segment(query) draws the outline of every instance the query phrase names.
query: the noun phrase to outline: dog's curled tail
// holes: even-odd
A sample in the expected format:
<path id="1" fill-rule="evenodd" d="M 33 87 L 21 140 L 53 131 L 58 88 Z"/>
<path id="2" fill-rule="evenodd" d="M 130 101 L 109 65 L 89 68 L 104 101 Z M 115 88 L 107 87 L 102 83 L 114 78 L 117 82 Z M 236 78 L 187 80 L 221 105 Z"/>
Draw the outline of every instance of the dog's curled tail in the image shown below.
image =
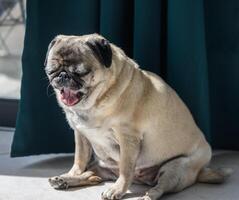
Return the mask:
<path id="1" fill-rule="evenodd" d="M 233 172 L 233 170 L 229 168 L 222 168 L 214 169 L 206 167 L 200 171 L 198 176 L 197 178 L 197 182 L 204 183 L 215 184 L 219 184 L 224 182 Z"/>

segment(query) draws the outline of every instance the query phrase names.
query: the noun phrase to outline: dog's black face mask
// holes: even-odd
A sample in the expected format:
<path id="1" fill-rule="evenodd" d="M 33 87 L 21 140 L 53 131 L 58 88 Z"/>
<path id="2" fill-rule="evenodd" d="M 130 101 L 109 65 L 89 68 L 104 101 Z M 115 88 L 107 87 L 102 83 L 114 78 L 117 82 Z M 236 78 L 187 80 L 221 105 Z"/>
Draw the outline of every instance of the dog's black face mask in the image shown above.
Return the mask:
<path id="1" fill-rule="evenodd" d="M 87 95 L 90 85 L 87 81 L 89 82 L 89 79 L 94 77 L 96 69 L 93 65 L 96 63 L 87 55 L 91 54 L 104 68 L 108 68 L 111 66 L 112 58 L 112 53 L 109 42 L 102 38 L 91 38 L 86 41 L 77 40 L 78 37 L 64 36 L 64 39 L 58 38 L 54 39 L 50 44 L 48 48 L 48 51 L 45 63 L 46 68 L 45 69 L 50 81 L 51 85 L 60 92 L 62 102 L 69 106 L 77 104 L 83 97 Z"/>

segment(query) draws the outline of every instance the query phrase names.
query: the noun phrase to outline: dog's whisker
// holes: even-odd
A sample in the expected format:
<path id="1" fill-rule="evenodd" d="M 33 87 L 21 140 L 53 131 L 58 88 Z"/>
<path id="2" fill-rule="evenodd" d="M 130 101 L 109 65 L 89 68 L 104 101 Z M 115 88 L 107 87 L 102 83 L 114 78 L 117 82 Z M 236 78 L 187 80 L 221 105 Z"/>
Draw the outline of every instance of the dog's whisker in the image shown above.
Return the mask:
<path id="1" fill-rule="evenodd" d="M 49 93 L 48 97 L 54 96 L 56 94 L 54 92 L 50 94 Z"/>
<path id="2" fill-rule="evenodd" d="M 48 91 L 46 91 L 47 93 L 47 97 L 50 97 L 54 95 L 56 93 L 52 92 L 53 93 L 49 94 L 49 87 L 52 85 L 49 83 L 46 90 Z"/>

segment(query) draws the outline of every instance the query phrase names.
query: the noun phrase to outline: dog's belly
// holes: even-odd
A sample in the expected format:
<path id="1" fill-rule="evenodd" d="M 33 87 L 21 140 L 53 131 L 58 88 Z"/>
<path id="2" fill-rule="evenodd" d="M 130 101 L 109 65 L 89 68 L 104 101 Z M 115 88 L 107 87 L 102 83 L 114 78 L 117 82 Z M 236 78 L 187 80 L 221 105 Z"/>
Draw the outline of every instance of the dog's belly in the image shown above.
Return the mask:
<path id="1" fill-rule="evenodd" d="M 95 159 L 97 160 L 100 167 L 107 168 L 117 176 L 119 176 L 119 166 L 118 166 L 120 159 L 120 147 L 118 143 L 110 131 L 103 131 L 99 128 L 94 128 L 96 129 L 86 129 L 82 132 L 89 141 L 90 142 L 93 149 L 95 155 Z M 134 174 L 134 178 L 133 182 L 141 184 L 140 183 L 151 185 L 154 185 L 156 180 L 155 181 L 155 176 L 156 178 L 158 172 L 159 166 L 158 164 L 150 163 L 142 163 L 143 157 L 142 159 L 140 154 L 137 163 L 136 161 L 136 166 Z"/>

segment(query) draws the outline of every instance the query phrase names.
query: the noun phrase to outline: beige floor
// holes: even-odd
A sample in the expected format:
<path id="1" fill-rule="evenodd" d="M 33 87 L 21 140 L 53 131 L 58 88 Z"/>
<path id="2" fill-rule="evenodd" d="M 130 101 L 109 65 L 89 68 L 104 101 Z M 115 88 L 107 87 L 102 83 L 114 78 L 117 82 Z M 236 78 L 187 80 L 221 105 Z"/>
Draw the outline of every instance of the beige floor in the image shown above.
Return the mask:
<path id="1" fill-rule="evenodd" d="M 18 158 L 10 158 L 9 156 L 11 139 L 12 140 L 13 131 L 0 131 L 0 200 L 95 200 L 100 199 L 100 195 L 111 183 L 106 183 L 96 186 L 70 189 L 66 191 L 58 191 L 51 188 L 48 183 L 47 178 L 51 176 L 58 175 L 66 171 L 70 168 L 73 159 L 72 155 L 67 154 L 34 156 Z M 177 194 L 165 195 L 161 200 L 239 200 L 239 152 L 227 152 L 217 151 L 214 156 L 213 164 L 227 167 L 229 166 L 235 170 L 233 175 L 224 185 L 216 185 L 198 184 Z M 142 195 L 147 188 L 146 187 L 134 185 L 125 197 L 125 199 L 137 199 L 138 196 Z"/>

